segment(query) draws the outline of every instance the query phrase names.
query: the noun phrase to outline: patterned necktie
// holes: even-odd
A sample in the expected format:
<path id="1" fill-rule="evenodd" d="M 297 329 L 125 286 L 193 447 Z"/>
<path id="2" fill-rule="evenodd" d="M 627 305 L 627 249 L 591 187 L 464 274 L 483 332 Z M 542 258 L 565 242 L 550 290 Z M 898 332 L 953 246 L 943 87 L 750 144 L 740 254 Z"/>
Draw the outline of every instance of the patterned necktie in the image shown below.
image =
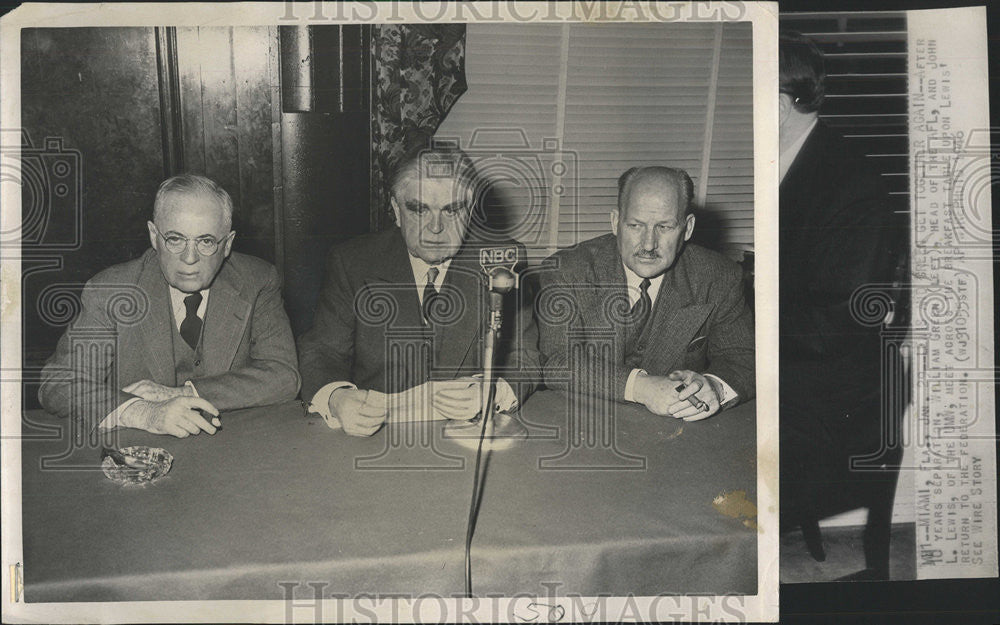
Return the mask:
<path id="1" fill-rule="evenodd" d="M 430 267 L 427 273 L 427 281 L 423 292 L 422 311 L 424 320 L 429 326 L 431 323 L 430 311 L 433 304 L 433 300 L 438 294 L 434 283 L 439 274 L 439 269 L 436 267 Z"/>
<path id="2" fill-rule="evenodd" d="M 643 278 L 640 285 L 640 296 L 631 309 L 631 318 L 634 324 L 636 336 L 641 333 L 650 314 L 652 303 L 648 291 L 651 281 L 647 278 Z"/>
<path id="3" fill-rule="evenodd" d="M 182 337 L 189 345 L 192 349 L 196 349 L 200 337 L 202 326 L 202 320 L 197 316 L 197 312 L 202 300 L 202 294 L 200 292 L 189 295 L 183 299 L 186 310 L 186 316 L 182 322 L 180 328 L 180 333 Z"/>

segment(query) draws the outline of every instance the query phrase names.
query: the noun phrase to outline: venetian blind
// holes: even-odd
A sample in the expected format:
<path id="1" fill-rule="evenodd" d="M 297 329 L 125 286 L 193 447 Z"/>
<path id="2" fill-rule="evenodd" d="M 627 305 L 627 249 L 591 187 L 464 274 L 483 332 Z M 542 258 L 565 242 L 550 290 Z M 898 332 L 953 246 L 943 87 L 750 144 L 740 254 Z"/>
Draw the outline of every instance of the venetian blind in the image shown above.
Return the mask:
<path id="1" fill-rule="evenodd" d="M 781 28 L 795 30 L 812 38 L 823 52 L 826 66 L 826 98 L 820 113 L 821 119 L 853 141 L 870 159 L 879 170 L 890 192 L 896 212 L 901 214 L 909 212 L 907 65 L 907 32 L 905 12 L 852 12 L 848 13 L 782 13 L 780 20 Z"/>
<path id="2" fill-rule="evenodd" d="M 752 34 L 749 23 L 713 24 L 470 24 L 467 33 L 467 91 L 457 102 L 438 132 L 438 137 L 455 138 L 472 153 L 483 174 L 494 183 L 494 191 L 486 200 L 494 222 L 526 244 L 534 261 L 560 248 L 610 231 L 609 213 L 616 201 L 618 176 L 631 166 L 657 164 L 685 168 L 694 180 L 699 217 L 695 235 L 702 242 L 739 258 L 739 249 L 751 249 L 753 229 Z"/>

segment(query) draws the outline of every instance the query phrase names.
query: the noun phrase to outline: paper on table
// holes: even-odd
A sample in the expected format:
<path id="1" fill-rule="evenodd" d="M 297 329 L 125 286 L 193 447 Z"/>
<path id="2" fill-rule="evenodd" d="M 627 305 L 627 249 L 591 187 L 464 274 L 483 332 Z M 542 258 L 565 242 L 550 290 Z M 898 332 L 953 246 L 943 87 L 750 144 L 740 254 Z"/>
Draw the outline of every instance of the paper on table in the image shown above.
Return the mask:
<path id="1" fill-rule="evenodd" d="M 451 380 L 436 380 L 427 382 L 398 393 L 385 393 L 369 389 L 364 404 L 369 407 L 380 407 L 387 416 L 387 423 L 402 423 L 439 420 L 443 420 L 447 418 L 433 409 L 433 396 L 435 392 L 447 390 L 459 390 L 467 388 L 477 382 L 468 378 L 462 378 Z M 327 423 L 334 429 L 342 427 L 337 418 L 331 416 Z"/>

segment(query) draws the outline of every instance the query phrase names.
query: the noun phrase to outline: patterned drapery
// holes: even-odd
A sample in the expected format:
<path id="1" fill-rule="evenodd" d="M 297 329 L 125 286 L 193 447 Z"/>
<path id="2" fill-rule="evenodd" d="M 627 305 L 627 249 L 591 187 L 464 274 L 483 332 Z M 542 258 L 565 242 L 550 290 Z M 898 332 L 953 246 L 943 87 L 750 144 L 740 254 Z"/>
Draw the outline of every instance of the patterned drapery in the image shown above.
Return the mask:
<path id="1" fill-rule="evenodd" d="M 400 156 L 417 143 L 428 144 L 455 101 L 467 88 L 465 77 L 465 24 L 374 25 L 372 36 L 373 72 L 372 127 L 371 225 L 373 231 L 382 229 L 387 220 L 389 203 L 385 177 Z"/>

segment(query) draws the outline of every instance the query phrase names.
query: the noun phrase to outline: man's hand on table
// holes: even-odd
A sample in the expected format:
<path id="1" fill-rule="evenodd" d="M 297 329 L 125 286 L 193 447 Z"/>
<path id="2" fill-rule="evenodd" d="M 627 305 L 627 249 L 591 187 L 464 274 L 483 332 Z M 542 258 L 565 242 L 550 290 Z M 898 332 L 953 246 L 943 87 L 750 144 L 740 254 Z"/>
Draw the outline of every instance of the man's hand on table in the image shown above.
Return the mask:
<path id="1" fill-rule="evenodd" d="M 386 420 L 387 414 L 384 406 L 372 405 L 366 403 L 368 391 L 347 387 L 337 389 L 330 395 L 329 404 L 331 415 L 339 420 L 346 434 L 357 436 L 370 436 L 376 432 Z"/>
<path id="2" fill-rule="evenodd" d="M 121 425 L 148 431 L 155 434 L 167 434 L 182 438 L 204 431 L 213 435 L 222 423 L 216 418 L 220 412 L 204 398 L 182 396 L 160 401 L 139 400 L 127 407 L 120 419 Z M 203 417 L 199 410 L 212 417 L 210 422 Z"/>
<path id="3" fill-rule="evenodd" d="M 680 382 L 685 386 L 678 396 L 678 401 L 668 407 L 668 411 L 674 418 L 682 418 L 686 421 L 696 421 L 712 416 L 720 410 L 723 391 L 716 379 L 688 370 L 680 370 L 669 373 L 668 378 L 675 382 Z M 689 398 L 696 400 L 693 403 Z"/>
<path id="4" fill-rule="evenodd" d="M 687 421 L 695 421 L 714 415 L 720 407 L 721 390 L 716 388 L 714 380 L 692 371 L 685 370 L 673 372 L 667 376 L 641 375 L 635 378 L 633 395 L 636 401 L 646 406 L 648 410 L 658 415 L 682 418 Z M 695 399 L 699 406 L 693 405 L 688 398 Z M 682 390 L 677 390 L 680 385 Z"/>
<path id="5" fill-rule="evenodd" d="M 482 378 L 471 377 L 467 376 L 448 381 L 438 381 L 434 383 L 433 404 L 434 411 L 451 420 L 470 420 L 480 413 L 483 399 L 482 394 L 485 390 Z"/>

